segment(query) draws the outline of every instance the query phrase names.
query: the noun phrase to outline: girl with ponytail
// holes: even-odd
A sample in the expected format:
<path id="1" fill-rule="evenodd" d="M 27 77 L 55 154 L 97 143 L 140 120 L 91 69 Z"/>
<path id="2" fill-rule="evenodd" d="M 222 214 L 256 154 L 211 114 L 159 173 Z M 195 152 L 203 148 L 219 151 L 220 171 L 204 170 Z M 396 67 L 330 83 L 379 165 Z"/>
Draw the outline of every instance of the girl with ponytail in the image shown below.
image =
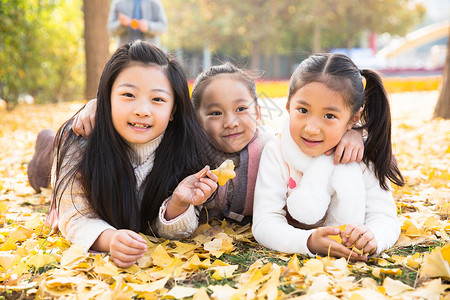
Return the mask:
<path id="1" fill-rule="evenodd" d="M 390 190 L 390 182 L 400 186 L 405 183 L 392 153 L 391 136 L 391 120 L 389 102 L 380 77 L 372 70 L 360 70 L 347 56 L 339 54 L 320 54 L 311 56 L 300 64 L 291 77 L 286 107 L 289 113 L 280 137 L 267 143 L 262 154 L 255 190 L 253 225 L 253 233 L 257 241 L 268 248 L 289 253 L 329 255 L 363 261 L 367 260 L 367 255 L 376 254 L 391 247 L 397 241 L 400 231 L 400 225 L 396 215 L 396 206 Z M 362 162 L 336 165 L 324 153 L 338 144 L 344 134 L 353 128 L 364 129 L 367 133 Z M 342 237 L 342 244 L 329 237 L 338 234 Z M 345 229 L 336 228 L 346 224 Z"/>

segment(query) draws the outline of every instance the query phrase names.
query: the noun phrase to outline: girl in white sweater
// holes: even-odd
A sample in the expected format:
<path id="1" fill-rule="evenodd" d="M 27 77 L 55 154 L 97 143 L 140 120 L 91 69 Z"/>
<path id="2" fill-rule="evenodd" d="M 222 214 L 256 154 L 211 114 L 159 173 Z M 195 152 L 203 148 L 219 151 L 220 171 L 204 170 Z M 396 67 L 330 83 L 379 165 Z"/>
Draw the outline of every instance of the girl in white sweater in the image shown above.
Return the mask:
<path id="1" fill-rule="evenodd" d="M 389 102 L 380 78 L 376 73 L 370 70 L 359 70 L 347 56 L 338 54 L 312 55 L 300 64 L 291 77 L 286 107 L 289 114 L 280 137 L 267 143 L 262 154 L 255 190 L 253 225 L 253 233 L 257 241 L 268 248 L 283 252 L 313 255 L 317 254 L 351 258 L 355 260 L 366 260 L 368 254 L 378 253 L 392 246 L 399 237 L 400 227 L 396 214 L 396 207 L 390 189 L 389 180 L 398 185 L 403 185 L 403 178 L 395 162 L 391 147 L 391 123 Z M 366 129 L 368 135 L 362 163 L 335 166 L 324 153 L 338 144 L 344 134 L 355 126 Z M 343 245 L 328 236 L 338 234 L 342 237 Z M 352 245 L 364 253 L 358 254 L 350 250 Z M 343 232 L 334 226 L 348 224 Z M 367 82 L 364 89 L 363 76 Z"/>
<path id="2" fill-rule="evenodd" d="M 129 267 L 147 251 L 146 242 L 137 232 L 178 238 L 190 235 L 198 226 L 190 220 L 196 220 L 194 206 L 205 202 L 217 188 L 217 177 L 204 165 L 212 160 L 213 152 L 209 151 L 209 141 L 206 134 L 197 121 L 189 96 L 187 81 L 181 65 L 175 60 L 156 47 L 142 41 L 136 41 L 119 48 L 106 64 L 100 80 L 95 121 L 96 125 L 88 139 L 76 136 L 71 129 L 72 119 L 62 126 L 56 136 L 56 155 L 52 173 L 52 184 L 54 191 L 49 217 L 51 223 L 58 226 L 64 236 L 71 242 L 96 251 L 109 252 L 114 262 L 120 267 Z"/>

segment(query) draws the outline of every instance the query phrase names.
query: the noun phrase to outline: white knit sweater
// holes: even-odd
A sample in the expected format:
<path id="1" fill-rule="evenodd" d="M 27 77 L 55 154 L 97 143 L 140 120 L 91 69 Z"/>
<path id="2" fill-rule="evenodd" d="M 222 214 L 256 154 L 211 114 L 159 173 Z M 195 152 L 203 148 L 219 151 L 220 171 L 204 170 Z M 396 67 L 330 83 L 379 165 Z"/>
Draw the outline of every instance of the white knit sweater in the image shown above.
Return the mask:
<path id="1" fill-rule="evenodd" d="M 291 149 L 281 149 L 281 147 L 289 147 L 284 143 L 279 142 L 278 137 L 267 143 L 262 153 L 255 191 L 252 232 L 255 238 L 259 243 L 268 248 L 288 253 L 296 253 L 313 256 L 307 246 L 307 240 L 315 229 L 306 230 L 295 227 L 287 218 L 287 208 L 288 190 L 292 184 L 289 169 L 295 169 L 295 165 L 288 165 L 286 161 L 293 161 L 299 157 L 289 157 L 290 153 L 296 153 Z M 377 244 L 377 254 L 391 247 L 398 239 L 400 232 L 400 224 L 396 214 L 396 206 L 391 192 L 382 189 L 372 169 L 361 163 L 359 165 L 362 171 L 362 178 L 365 188 L 365 200 L 364 223 L 374 233 Z M 340 225 L 345 224 L 347 220 L 343 219 L 341 224 L 336 220 L 330 221 L 327 217 L 324 226 Z M 332 200 L 336 198 L 336 191 L 328 185 Z M 304 207 L 306 212 L 316 204 L 310 203 Z M 344 178 L 353 182 L 353 178 Z M 328 214 L 332 207 L 328 207 Z M 345 210 L 346 206 L 339 209 Z M 350 210 L 351 206 L 346 208 Z"/>
<path id="2" fill-rule="evenodd" d="M 115 228 L 97 216 L 91 209 L 77 179 L 73 185 L 69 187 L 64 191 L 59 204 L 59 208 L 58 225 L 61 232 L 70 243 L 81 245 L 87 251 L 92 245 L 103 231 Z M 193 221 L 198 220 L 195 214 L 194 206 L 191 205 L 184 213 L 176 218 L 169 221 L 163 219 L 168 198 L 160 208 L 159 215 L 153 226 L 156 230 L 156 234 L 164 238 L 173 239 L 189 236 L 199 225 Z M 162 134 L 161 136 L 145 144 L 130 144 L 135 151 L 137 155 L 132 164 L 134 168 L 138 189 L 152 169 L 154 162 L 154 158 L 155 152 L 162 139 Z M 52 169 L 52 186 L 55 186 L 55 166 Z M 78 148 L 70 152 L 68 156 L 75 153 L 79 154 Z"/>

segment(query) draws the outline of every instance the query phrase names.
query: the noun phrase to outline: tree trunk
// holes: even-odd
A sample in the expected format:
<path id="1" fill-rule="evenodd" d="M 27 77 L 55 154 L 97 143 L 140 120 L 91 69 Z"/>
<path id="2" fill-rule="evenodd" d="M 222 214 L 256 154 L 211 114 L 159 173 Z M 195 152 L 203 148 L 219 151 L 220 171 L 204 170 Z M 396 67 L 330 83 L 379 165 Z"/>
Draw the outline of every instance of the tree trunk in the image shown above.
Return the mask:
<path id="1" fill-rule="evenodd" d="M 83 6 L 85 29 L 84 33 L 85 43 L 86 69 L 86 83 L 85 96 L 87 100 L 89 100 L 96 97 L 100 77 L 105 64 L 109 57 L 109 35 L 107 29 L 107 25 L 110 1 L 108 0 L 83 0 Z"/>
<path id="2" fill-rule="evenodd" d="M 438 118 L 438 117 L 446 119 L 450 119 L 450 32 L 447 47 L 447 51 L 446 60 L 443 72 L 443 77 L 442 81 L 440 94 L 435 108 L 433 118 Z"/>

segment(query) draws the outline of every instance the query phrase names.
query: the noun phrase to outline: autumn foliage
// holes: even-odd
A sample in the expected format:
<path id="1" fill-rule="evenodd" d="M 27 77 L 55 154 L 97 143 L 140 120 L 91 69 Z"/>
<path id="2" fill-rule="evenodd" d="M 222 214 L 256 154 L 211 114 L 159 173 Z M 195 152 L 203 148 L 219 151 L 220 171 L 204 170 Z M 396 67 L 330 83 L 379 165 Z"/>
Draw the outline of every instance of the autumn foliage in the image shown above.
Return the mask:
<path id="1" fill-rule="evenodd" d="M 83 104 L 73 103 L 20 106 L 12 112 L 0 111 L 0 271 L 1 293 L 4 297 L 50 299 L 62 297 L 85 299 L 94 298 L 141 299 L 172 298 L 215 299 L 247 299 L 308 298 L 313 295 L 319 299 L 436 299 L 449 297 L 450 264 L 450 203 L 450 120 L 430 120 L 438 94 L 434 91 L 394 94 L 392 98 L 394 152 L 407 183 L 404 188 L 396 188 L 394 194 L 402 227 L 402 233 L 396 245 L 378 257 L 371 258 L 368 263 L 352 263 L 343 258 L 318 257 L 314 258 L 273 252 L 258 245 L 253 239 L 249 225 L 243 227 L 217 220 L 201 226 L 191 240 L 172 241 L 145 236 L 149 251 L 129 269 L 119 269 L 105 253 L 84 253 L 77 245 L 71 245 L 58 233 L 52 233 L 44 224 L 51 191 L 46 189 L 40 194 L 34 194 L 27 181 L 26 170 L 33 153 L 36 135 L 43 128 L 57 128 Z M 280 107 L 284 107 L 284 99 L 273 99 Z"/>

